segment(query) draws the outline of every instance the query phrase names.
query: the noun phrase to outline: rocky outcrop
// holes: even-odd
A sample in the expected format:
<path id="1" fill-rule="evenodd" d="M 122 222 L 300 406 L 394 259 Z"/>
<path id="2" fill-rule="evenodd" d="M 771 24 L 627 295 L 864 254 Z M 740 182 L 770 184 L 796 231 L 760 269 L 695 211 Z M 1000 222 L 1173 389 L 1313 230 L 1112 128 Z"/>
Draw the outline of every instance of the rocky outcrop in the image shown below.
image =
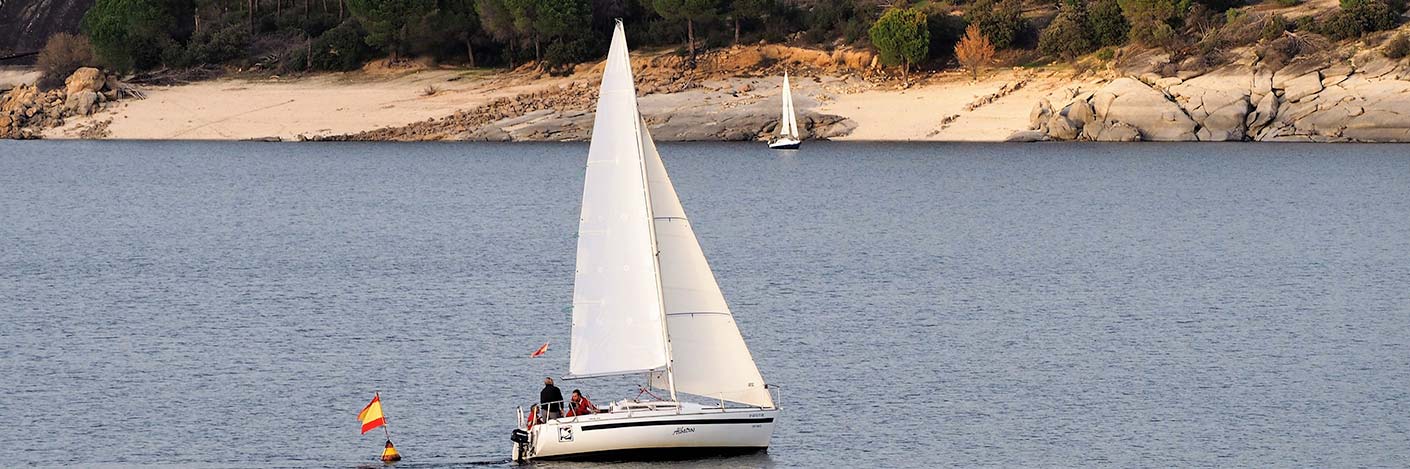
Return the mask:
<path id="1" fill-rule="evenodd" d="M 0 139 L 26 139 L 39 138 L 42 129 L 63 125 L 67 117 L 90 115 L 110 101 L 135 92 L 115 80 L 109 80 L 98 70 L 85 67 L 68 78 L 70 86 L 65 89 L 43 91 L 33 85 L 23 84 L 0 94 Z M 67 89 L 75 89 L 72 94 Z"/>
<path id="2" fill-rule="evenodd" d="M 1036 104 L 1030 116 L 1031 127 L 1053 140 L 1124 141 L 1136 139 L 1152 141 L 1325 141 L 1410 142 L 1410 74 L 1403 63 L 1395 63 L 1373 52 L 1364 53 L 1342 62 L 1301 61 L 1276 70 L 1236 65 L 1189 78 L 1161 77 L 1148 73 L 1140 78 L 1119 78 L 1086 95 L 1068 90 L 1058 106 L 1046 99 Z"/>
<path id="3" fill-rule="evenodd" d="M 94 0 L 0 0 L 0 56 L 6 51 L 18 53 L 40 50 L 51 35 L 60 32 L 77 33 L 83 15 L 94 4 Z"/>
<path id="4" fill-rule="evenodd" d="M 591 135 L 597 90 L 592 82 L 576 82 L 548 90 L 500 99 L 474 110 L 458 112 L 448 117 L 347 135 L 303 137 L 307 139 L 333 141 L 357 140 L 380 141 L 462 140 L 479 141 L 587 141 Z M 775 132 L 779 120 L 777 95 L 772 91 L 765 94 L 754 94 L 759 84 L 738 80 L 713 80 L 686 86 L 677 85 L 670 93 L 653 93 L 638 98 L 638 108 L 645 118 L 654 139 L 658 141 L 743 141 L 764 139 Z M 818 104 L 812 99 L 799 91 L 794 102 L 801 110 L 797 116 L 800 129 L 807 138 L 824 139 L 850 134 L 856 127 L 855 122 L 840 116 L 805 110 Z M 717 102 L 723 94 L 728 97 L 726 103 Z"/>

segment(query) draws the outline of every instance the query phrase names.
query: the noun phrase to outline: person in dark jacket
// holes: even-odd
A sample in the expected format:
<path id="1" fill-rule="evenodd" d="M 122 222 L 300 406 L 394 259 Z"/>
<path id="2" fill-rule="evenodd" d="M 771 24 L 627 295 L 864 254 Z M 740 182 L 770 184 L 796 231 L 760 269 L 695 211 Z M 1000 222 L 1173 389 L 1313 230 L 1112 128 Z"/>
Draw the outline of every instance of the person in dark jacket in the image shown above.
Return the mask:
<path id="1" fill-rule="evenodd" d="M 544 380 L 544 387 L 540 394 L 540 406 L 546 409 L 545 415 L 548 420 L 562 417 L 562 404 L 564 399 L 559 388 L 555 387 L 552 377 L 546 377 Z"/>

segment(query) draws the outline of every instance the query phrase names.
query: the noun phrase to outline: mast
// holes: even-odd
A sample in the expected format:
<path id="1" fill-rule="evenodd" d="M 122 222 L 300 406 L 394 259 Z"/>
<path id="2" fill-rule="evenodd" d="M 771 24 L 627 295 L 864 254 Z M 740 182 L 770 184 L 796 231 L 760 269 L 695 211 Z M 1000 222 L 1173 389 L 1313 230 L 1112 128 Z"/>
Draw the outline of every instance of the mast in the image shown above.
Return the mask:
<path id="1" fill-rule="evenodd" d="M 634 113 L 637 118 L 634 123 L 634 131 L 638 138 L 636 147 L 643 182 L 642 189 L 642 194 L 645 200 L 648 218 L 652 222 L 648 224 L 650 235 L 653 271 L 656 284 L 656 292 L 658 299 L 661 326 L 660 331 L 662 335 L 667 362 L 665 369 L 671 400 L 677 401 L 673 368 L 673 359 L 666 315 L 664 294 L 661 281 L 660 252 L 656 236 L 654 212 L 651 203 L 650 189 L 642 142 L 644 121 L 640 116 L 635 100 L 633 100 L 633 107 Z M 622 27 L 620 19 L 616 21 L 618 29 Z M 648 372 L 646 381 L 650 382 L 650 373 Z"/>

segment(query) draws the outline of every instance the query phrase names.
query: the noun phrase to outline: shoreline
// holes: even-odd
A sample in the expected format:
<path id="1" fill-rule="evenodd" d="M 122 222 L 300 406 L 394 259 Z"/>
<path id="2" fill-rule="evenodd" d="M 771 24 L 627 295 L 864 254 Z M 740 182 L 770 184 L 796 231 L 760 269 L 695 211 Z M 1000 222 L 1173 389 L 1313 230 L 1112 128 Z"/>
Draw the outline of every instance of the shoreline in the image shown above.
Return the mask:
<path id="1" fill-rule="evenodd" d="M 1410 69 L 1405 60 L 1388 60 L 1372 52 L 1296 62 L 1275 69 L 1261 63 L 1237 63 L 1210 70 L 1178 70 L 1179 76 L 1162 76 L 1139 64 L 1169 61 L 1165 57 L 1134 58 L 1135 67 L 1076 70 L 1064 67 L 988 69 L 977 82 L 955 70 L 918 75 L 910 86 L 876 76 L 875 70 L 825 58 L 795 59 L 803 50 L 772 48 L 768 60 L 752 48 L 732 49 L 701 69 L 683 70 L 677 57 L 662 53 L 633 56 L 640 109 L 657 141 L 765 141 L 779 121 L 782 69 L 790 69 L 800 124 L 808 140 L 884 142 L 1203 141 L 1410 142 L 1410 100 Z M 109 101 L 90 115 L 65 116 L 61 125 L 38 130 L 43 139 L 266 141 L 586 141 L 590 135 L 601 64 L 588 64 L 568 76 L 555 77 L 530 71 L 451 68 L 389 69 L 370 66 L 361 71 L 318 74 L 293 78 L 218 78 L 179 85 L 139 87 L 145 98 Z"/>

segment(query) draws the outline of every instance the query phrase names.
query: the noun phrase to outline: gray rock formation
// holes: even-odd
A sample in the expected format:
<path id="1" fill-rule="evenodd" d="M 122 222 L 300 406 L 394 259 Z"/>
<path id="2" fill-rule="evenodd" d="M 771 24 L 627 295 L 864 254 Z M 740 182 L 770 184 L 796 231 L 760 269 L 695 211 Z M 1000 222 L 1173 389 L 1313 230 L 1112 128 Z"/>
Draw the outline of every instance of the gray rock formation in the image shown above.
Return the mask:
<path id="1" fill-rule="evenodd" d="M 1367 52 L 1341 62 L 1302 61 L 1293 63 L 1275 71 L 1245 66 L 1231 66 L 1186 79 L 1162 78 L 1148 72 L 1139 79 L 1120 77 L 1085 97 L 1080 94 L 1058 106 L 1040 100 L 1030 117 L 1031 128 L 1054 140 L 1127 141 L 1137 140 L 1176 141 L 1331 141 L 1410 142 L 1410 73 L 1402 63 L 1393 62 L 1374 52 Z"/>

